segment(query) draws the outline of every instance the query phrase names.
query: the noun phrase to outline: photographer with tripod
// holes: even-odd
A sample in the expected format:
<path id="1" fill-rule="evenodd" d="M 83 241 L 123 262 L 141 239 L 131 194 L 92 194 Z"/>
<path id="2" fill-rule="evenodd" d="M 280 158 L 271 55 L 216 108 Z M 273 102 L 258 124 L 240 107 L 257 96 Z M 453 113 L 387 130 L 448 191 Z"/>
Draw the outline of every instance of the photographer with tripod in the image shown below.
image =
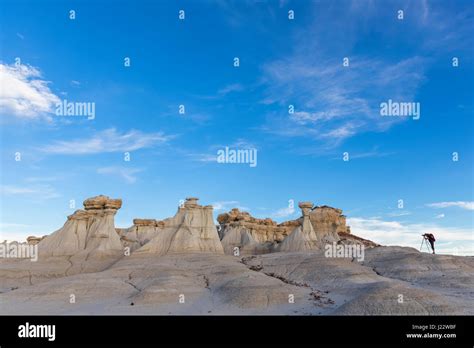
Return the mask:
<path id="1" fill-rule="evenodd" d="M 420 248 L 420 252 L 423 245 L 423 242 L 428 241 L 430 245 L 432 250 L 432 253 L 435 254 L 434 242 L 436 241 L 436 240 L 433 234 L 429 233 L 426 233 L 422 235 L 423 239 L 422 238 L 422 243 Z M 427 245 L 428 247 L 428 244 Z"/>

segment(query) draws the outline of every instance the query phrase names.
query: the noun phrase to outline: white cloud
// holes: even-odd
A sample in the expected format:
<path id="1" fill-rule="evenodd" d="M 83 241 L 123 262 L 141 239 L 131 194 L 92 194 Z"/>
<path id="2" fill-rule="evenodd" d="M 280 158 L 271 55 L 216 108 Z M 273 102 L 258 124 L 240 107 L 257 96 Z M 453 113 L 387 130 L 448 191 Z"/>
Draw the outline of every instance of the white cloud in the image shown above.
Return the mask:
<path id="1" fill-rule="evenodd" d="M 29 177 L 25 178 L 25 181 L 28 182 L 32 183 L 41 182 L 54 182 L 60 180 L 60 178 L 56 176 L 46 176 L 44 177 Z"/>
<path id="2" fill-rule="evenodd" d="M 239 138 L 233 143 L 229 145 L 228 144 L 229 148 L 236 149 L 256 149 L 257 147 L 252 143 L 242 138 Z M 223 147 L 222 145 L 221 148 Z"/>
<path id="3" fill-rule="evenodd" d="M 218 94 L 222 95 L 226 95 L 233 92 L 239 92 L 243 90 L 243 86 L 241 84 L 237 83 L 233 84 L 231 84 L 224 87 L 218 91 Z"/>
<path id="4" fill-rule="evenodd" d="M 12 115 L 21 118 L 32 119 L 52 113 L 54 105 L 61 100 L 49 89 L 47 81 L 41 79 L 41 73 L 35 68 L 29 65 L 16 64 L 10 65 L 0 64 L 0 83 L 7 88 L 0 88 L 0 108 L 5 116 Z"/>
<path id="5" fill-rule="evenodd" d="M 306 26 L 295 28 L 292 33 L 292 51 L 286 52 L 276 59 L 263 63 L 261 81 L 265 88 L 262 104 L 272 104 L 280 109 L 266 115 L 266 120 L 260 129 L 273 134 L 288 137 L 305 137 L 331 147 L 339 145 L 343 140 L 365 132 L 379 132 L 386 131 L 396 124 L 404 122 L 409 118 L 381 117 L 379 108 L 380 103 L 389 99 L 403 101 L 414 101 L 418 91 L 425 79 L 425 71 L 430 67 L 430 60 L 421 48 L 418 54 L 400 57 L 385 55 L 381 49 L 362 55 L 350 53 L 360 51 L 357 47 L 366 45 L 364 41 L 368 34 L 368 28 L 377 28 L 378 33 L 389 42 L 393 37 L 392 28 L 384 24 L 385 20 L 384 16 L 391 16 L 378 4 L 371 2 L 361 5 L 356 1 L 352 1 L 346 6 L 330 6 L 322 8 L 316 4 L 308 7 L 312 20 Z M 286 111 L 289 105 L 294 105 L 295 113 L 289 115 Z M 343 57 L 349 58 L 349 66 L 343 66 Z M 423 35 L 428 36 L 430 31 L 423 31 Z"/>
<path id="6" fill-rule="evenodd" d="M 159 144 L 165 144 L 175 136 L 167 135 L 161 132 L 151 133 L 146 133 L 135 130 L 131 130 L 126 133 L 119 133 L 114 127 L 103 131 L 99 132 L 88 138 L 78 139 L 67 141 L 58 141 L 40 148 L 41 151 L 51 154 L 63 154 L 78 155 L 104 153 L 132 151 L 140 149 L 153 147 Z"/>
<path id="7" fill-rule="evenodd" d="M 325 133 L 321 133 L 321 137 L 325 138 L 329 138 L 335 140 L 340 141 L 350 137 L 354 135 L 357 131 L 356 132 L 357 127 L 349 123 L 348 123 L 333 129 Z"/>
<path id="8" fill-rule="evenodd" d="M 213 209 L 217 211 L 228 211 L 232 209 L 233 208 L 237 208 L 242 211 L 245 211 L 250 210 L 246 207 L 240 206 L 240 202 L 238 201 L 220 201 L 212 203 Z"/>
<path id="9" fill-rule="evenodd" d="M 289 104 L 295 105 L 295 113 L 284 116 L 279 113 L 267 115 L 267 119 L 262 129 L 270 133 L 290 137 L 308 137 L 335 145 L 348 138 L 360 133 L 372 131 L 385 131 L 395 124 L 405 121 L 408 118 L 388 118 L 380 116 L 379 104 L 387 99 L 406 101 L 411 101 L 424 78 L 423 71 L 425 60 L 417 56 L 396 62 L 391 62 L 381 58 L 352 57 L 351 67 L 344 70 L 342 62 L 323 56 L 321 52 L 313 54 L 296 52 L 292 56 L 266 64 L 264 68 L 264 80 L 267 86 L 265 104 L 281 104 L 281 108 L 287 108 Z"/>
<path id="10" fill-rule="evenodd" d="M 194 161 L 201 162 L 216 162 L 217 164 L 217 155 L 203 153 L 201 154 L 185 154 Z"/>
<path id="11" fill-rule="evenodd" d="M 185 153 L 185 156 L 189 157 L 192 161 L 202 162 L 206 163 L 211 162 L 217 163 L 217 151 L 226 148 L 224 147 L 228 147 L 231 149 L 245 150 L 249 150 L 258 149 L 255 145 L 242 138 L 239 138 L 231 144 L 224 145 L 220 144 L 212 145 L 209 149 L 209 153 Z"/>
<path id="12" fill-rule="evenodd" d="M 279 209 L 273 213 L 271 215 L 272 218 L 285 218 L 290 216 L 294 214 L 295 213 L 295 209 L 293 205 L 290 205 L 287 207 Z"/>
<path id="13" fill-rule="evenodd" d="M 316 112 L 296 111 L 292 114 L 290 114 L 290 118 L 295 122 L 302 125 L 306 124 L 315 123 L 315 122 L 329 120 L 335 117 L 337 117 L 337 113 L 333 110 L 330 110 L 326 111 Z"/>
<path id="14" fill-rule="evenodd" d="M 360 237 L 368 239 L 383 245 L 392 245 L 407 246 L 419 249 L 422 239 L 421 235 L 425 233 L 431 233 L 435 235 L 437 241 L 435 247 L 437 252 L 442 253 L 447 253 L 454 248 L 462 249 L 464 254 L 474 255 L 474 235 L 472 229 L 466 228 L 458 228 L 444 227 L 433 224 L 426 224 L 422 223 L 414 224 L 405 224 L 394 221 L 385 221 L 378 219 L 368 219 L 355 217 L 347 220 L 347 224 L 351 226 L 351 233 Z"/>
<path id="15" fill-rule="evenodd" d="M 439 214 L 435 216 L 436 219 L 440 219 L 445 217 L 445 214 L 441 213 L 443 214 Z"/>
<path id="16" fill-rule="evenodd" d="M 467 6 L 460 8 L 449 8 L 440 4 L 424 1 L 404 1 L 403 7 L 413 16 L 406 16 L 402 24 L 417 43 L 417 49 L 406 55 L 396 57 L 385 52 L 400 33 L 399 26 L 386 25 L 395 19 L 396 11 L 387 11 L 382 1 L 347 1 L 347 6 L 319 6 L 317 2 L 306 8 L 310 20 L 307 25 L 290 28 L 293 40 L 291 44 L 292 50 L 283 52 L 281 56 L 263 64 L 260 82 L 265 86 L 263 104 L 272 105 L 279 110 L 268 113 L 261 129 L 266 132 L 285 137 L 304 137 L 328 148 L 335 147 L 348 138 L 367 132 L 385 132 L 398 123 L 409 122 L 409 118 L 381 117 L 379 113 L 379 104 L 389 99 L 401 101 L 415 101 L 425 79 L 426 72 L 438 60 L 442 62 L 447 51 L 457 57 L 462 51 L 469 56 L 473 45 L 472 22 L 473 9 Z M 366 41 L 376 31 L 378 38 L 370 48 Z M 288 105 L 294 105 L 295 113 L 291 115 L 287 113 Z M 343 57 L 349 58 L 349 66 L 343 67 Z M 364 55 L 358 54 L 361 46 L 365 48 Z"/>
<path id="17" fill-rule="evenodd" d="M 0 194 L 7 196 L 23 196 L 30 197 L 33 199 L 50 199 L 60 197 L 60 196 L 52 186 L 48 185 L 21 186 L 11 185 L 0 185 Z"/>
<path id="18" fill-rule="evenodd" d="M 143 169 L 134 168 L 130 168 L 114 166 L 109 166 L 111 167 L 106 167 L 98 168 L 97 171 L 98 174 L 111 175 L 118 176 L 125 180 L 128 183 L 135 183 L 137 179 L 136 174 L 143 171 L 141 170 Z"/>
<path id="19" fill-rule="evenodd" d="M 387 215 L 391 217 L 399 217 L 404 216 L 411 215 L 411 212 L 405 211 L 396 211 L 394 212 L 388 213 Z"/>
<path id="20" fill-rule="evenodd" d="M 364 152 L 351 152 L 350 155 L 350 160 L 357 159 L 371 158 L 384 157 L 389 156 L 395 154 L 392 152 L 383 152 L 378 150 L 380 149 L 376 146 L 371 149 L 371 150 Z M 339 160 L 341 159 L 341 155 L 340 154 L 336 157 L 331 158 L 334 160 Z"/>
<path id="21" fill-rule="evenodd" d="M 427 204 L 428 207 L 437 208 L 441 208 L 456 207 L 467 210 L 474 210 L 474 202 L 472 201 L 453 201 L 449 202 L 443 202 L 433 203 Z"/>

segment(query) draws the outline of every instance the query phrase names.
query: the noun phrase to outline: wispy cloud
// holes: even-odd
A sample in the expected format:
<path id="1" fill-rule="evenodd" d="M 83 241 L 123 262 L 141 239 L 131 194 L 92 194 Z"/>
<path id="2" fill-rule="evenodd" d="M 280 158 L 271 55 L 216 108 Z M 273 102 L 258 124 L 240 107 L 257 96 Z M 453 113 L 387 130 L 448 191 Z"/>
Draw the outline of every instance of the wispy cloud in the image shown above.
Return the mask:
<path id="1" fill-rule="evenodd" d="M 255 30 L 265 30 L 264 21 L 266 20 L 275 18 L 275 5 L 273 2 L 248 0 L 215 0 L 215 4 L 220 7 L 221 16 L 228 25 L 233 28 L 240 28 L 250 23 L 251 23 Z"/>
<path id="2" fill-rule="evenodd" d="M 229 146 L 230 148 L 245 149 L 256 149 L 257 147 L 254 143 L 247 140 L 243 138 L 238 138 L 237 140 L 230 144 L 225 146 Z M 221 148 L 224 146 L 218 146 L 217 147 Z"/>
<path id="3" fill-rule="evenodd" d="M 218 91 L 218 94 L 221 95 L 226 95 L 233 92 L 239 92 L 243 90 L 244 89 L 242 85 L 238 83 L 234 83 L 236 84 L 231 84 L 224 87 Z"/>
<path id="4" fill-rule="evenodd" d="M 134 174 L 136 174 L 143 171 L 142 169 L 134 168 L 130 168 L 115 166 L 109 166 L 111 167 L 106 167 L 98 168 L 97 171 L 98 174 L 109 175 L 119 176 L 120 177 L 128 183 L 135 183 L 138 177 Z"/>
<path id="5" fill-rule="evenodd" d="M 76 139 L 68 141 L 56 141 L 39 149 L 47 154 L 59 154 L 78 155 L 104 153 L 132 151 L 168 143 L 175 136 L 162 133 L 164 132 L 147 133 L 136 130 L 131 130 L 125 133 L 119 133 L 114 127 L 94 134 L 88 138 Z"/>
<path id="6" fill-rule="evenodd" d="M 219 211 L 228 211 L 232 209 L 233 208 L 237 208 L 242 211 L 247 211 L 250 209 L 249 208 L 242 206 L 241 206 L 239 201 L 220 201 L 212 203 L 214 210 Z"/>
<path id="7" fill-rule="evenodd" d="M 190 153 L 186 155 L 189 158 L 193 161 L 202 162 L 206 163 L 211 162 L 217 163 L 217 156 L 216 154 L 198 153 Z"/>
<path id="8" fill-rule="evenodd" d="M 472 201 L 451 201 L 449 202 L 440 202 L 427 204 L 428 207 L 435 208 L 443 208 L 456 207 L 467 210 L 474 210 L 474 202 Z"/>
<path id="9" fill-rule="evenodd" d="M 392 152 L 386 152 L 380 151 L 378 147 L 374 147 L 373 149 L 368 151 L 362 152 L 354 152 L 350 151 L 349 156 L 351 160 L 355 159 L 374 158 L 384 157 L 389 156 L 395 154 Z M 334 157 L 331 159 L 336 160 L 341 160 L 341 155 L 340 153 L 337 157 Z"/>
<path id="10" fill-rule="evenodd" d="M 54 182 L 60 179 L 56 176 L 46 176 L 42 177 L 29 177 L 25 178 L 25 181 L 28 182 L 32 183 L 41 182 Z"/>
<path id="11" fill-rule="evenodd" d="M 321 57 L 321 52 L 313 54 L 296 53 L 292 56 L 269 63 L 264 66 L 264 81 L 268 85 L 266 98 L 262 101 L 267 104 L 278 104 L 283 112 L 267 114 L 267 120 L 262 129 L 270 133 L 290 137 L 309 137 L 334 146 L 338 145 L 344 140 L 357 134 L 369 131 L 385 131 L 393 125 L 404 120 L 400 118 L 384 118 L 380 116 L 379 110 L 380 103 L 389 99 L 407 101 L 411 101 L 424 78 L 423 69 L 425 59 L 418 57 L 408 58 L 394 63 L 382 58 L 351 57 L 352 61 L 350 67 L 343 68 L 342 61 Z M 294 105 L 296 111 L 292 114 L 288 113 L 288 105 Z"/>
<path id="12" fill-rule="evenodd" d="M 284 137 L 303 137 L 329 148 L 338 146 L 347 139 L 366 132 L 386 132 L 398 123 L 407 122 L 408 118 L 380 117 L 380 104 L 389 99 L 408 102 L 415 101 L 424 82 L 428 80 L 426 74 L 437 60 L 446 60 L 440 55 L 449 45 L 449 52 L 456 48 L 472 46 L 472 9 L 464 5 L 465 11 L 457 11 L 440 4 L 423 1 L 402 1 L 399 5 L 390 7 L 375 1 L 347 1 L 343 7 L 336 2 L 327 5 L 317 2 L 308 7 L 313 19 L 304 27 L 295 27 L 293 32 L 292 51 L 283 53 L 280 57 L 263 63 L 261 81 L 265 89 L 261 103 L 273 106 L 261 128 L 265 132 Z M 413 37 L 401 51 L 407 54 L 391 55 L 393 37 L 400 34 L 400 30 Z M 402 21 L 396 21 L 397 8 L 405 9 L 406 18 Z M 294 105 L 295 110 L 293 114 L 288 113 L 288 105 Z M 375 34 L 377 38 L 368 43 L 366 38 Z M 348 57 L 348 66 L 343 66 L 343 57 Z M 365 48 L 364 53 L 359 53 L 361 46 Z M 411 42 L 417 42 L 416 47 Z"/>
<path id="13" fill-rule="evenodd" d="M 226 85 L 225 86 L 217 90 L 217 92 L 213 94 L 193 94 L 190 96 L 198 99 L 212 101 L 216 101 L 224 98 L 228 95 L 233 93 L 240 92 L 244 91 L 245 89 L 243 85 L 239 83 L 234 83 Z"/>
<path id="14" fill-rule="evenodd" d="M 471 229 L 442 227 L 434 224 L 416 223 L 418 224 L 406 224 L 395 221 L 386 221 L 379 219 L 368 219 L 355 217 L 348 219 L 347 223 L 351 226 L 351 233 L 384 245 L 392 245 L 407 246 L 419 249 L 421 240 L 421 235 L 425 233 L 431 233 L 435 235 L 436 239 L 436 250 L 440 253 L 451 253 L 455 250 L 458 250 L 459 254 L 474 255 L 474 237 Z M 467 245 L 471 247 L 462 249 L 457 249 Z"/>
<path id="15" fill-rule="evenodd" d="M 282 208 L 271 214 L 271 217 L 276 218 L 283 218 L 288 217 L 294 214 L 296 209 L 288 207 L 286 208 Z"/>
<path id="16" fill-rule="evenodd" d="M 0 185 L 0 194 L 7 196 L 16 196 L 31 197 L 35 199 L 49 199 L 56 198 L 61 196 L 52 186 L 48 185 L 21 186 L 17 185 Z"/>
<path id="17" fill-rule="evenodd" d="M 287 207 L 279 209 L 269 215 L 273 218 L 277 218 L 275 219 L 282 218 L 286 218 L 291 216 L 295 214 L 296 210 L 295 211 L 294 203 L 290 204 Z"/>
<path id="18" fill-rule="evenodd" d="M 195 108 L 188 105 L 185 105 L 185 113 L 183 114 L 179 114 L 178 110 L 174 110 L 174 106 L 170 107 L 170 111 L 166 114 L 173 117 L 177 117 L 184 120 L 191 121 L 200 125 L 206 124 L 212 117 L 209 113 L 200 111 Z"/>
<path id="19" fill-rule="evenodd" d="M 185 156 L 189 158 L 193 161 L 207 163 L 217 163 L 217 151 L 227 147 L 231 149 L 246 150 L 257 149 L 255 144 L 247 140 L 242 138 L 238 138 L 238 139 L 228 144 L 215 144 L 209 147 L 209 152 L 197 153 L 190 152 L 186 151 L 183 151 Z"/>
<path id="20" fill-rule="evenodd" d="M 49 82 L 43 79 L 39 70 L 29 65 L 17 64 L 7 65 L 0 63 L 0 80 L 3 86 L 8 86 L 8 88 L 0 88 L 0 108 L 2 116 L 13 116 L 25 119 L 34 119 L 43 116 L 50 119 L 48 114 L 53 112 L 54 105 L 59 102 L 59 98 L 52 92 L 48 86 Z"/>
<path id="21" fill-rule="evenodd" d="M 399 217 L 411 215 L 411 212 L 405 211 L 398 211 L 400 212 L 395 211 L 395 212 L 388 213 L 387 216 L 392 217 Z"/>

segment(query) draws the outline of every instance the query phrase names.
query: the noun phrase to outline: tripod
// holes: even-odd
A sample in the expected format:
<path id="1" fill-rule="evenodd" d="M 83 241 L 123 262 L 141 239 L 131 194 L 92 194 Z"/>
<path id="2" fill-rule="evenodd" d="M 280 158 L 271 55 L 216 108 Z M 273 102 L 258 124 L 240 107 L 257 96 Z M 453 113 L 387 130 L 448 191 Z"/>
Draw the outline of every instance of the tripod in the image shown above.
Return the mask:
<path id="1" fill-rule="evenodd" d="M 429 253 L 430 252 L 432 251 L 429 244 L 428 245 L 427 237 L 426 239 L 423 235 L 421 244 L 420 249 L 421 252 L 422 250 L 423 245 L 425 245 Z"/>

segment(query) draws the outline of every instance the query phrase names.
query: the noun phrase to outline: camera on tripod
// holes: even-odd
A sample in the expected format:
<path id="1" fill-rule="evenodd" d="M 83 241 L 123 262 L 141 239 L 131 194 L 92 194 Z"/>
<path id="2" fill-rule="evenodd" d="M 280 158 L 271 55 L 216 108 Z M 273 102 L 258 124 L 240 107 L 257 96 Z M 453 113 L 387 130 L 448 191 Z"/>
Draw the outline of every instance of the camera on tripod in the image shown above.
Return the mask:
<path id="1" fill-rule="evenodd" d="M 423 245 L 426 245 L 426 248 L 429 250 L 427 251 L 432 251 L 433 254 L 435 254 L 434 242 L 436 241 L 436 240 L 433 234 L 429 233 L 426 233 L 422 235 L 422 242 L 420 247 L 420 251 L 422 251 Z"/>

